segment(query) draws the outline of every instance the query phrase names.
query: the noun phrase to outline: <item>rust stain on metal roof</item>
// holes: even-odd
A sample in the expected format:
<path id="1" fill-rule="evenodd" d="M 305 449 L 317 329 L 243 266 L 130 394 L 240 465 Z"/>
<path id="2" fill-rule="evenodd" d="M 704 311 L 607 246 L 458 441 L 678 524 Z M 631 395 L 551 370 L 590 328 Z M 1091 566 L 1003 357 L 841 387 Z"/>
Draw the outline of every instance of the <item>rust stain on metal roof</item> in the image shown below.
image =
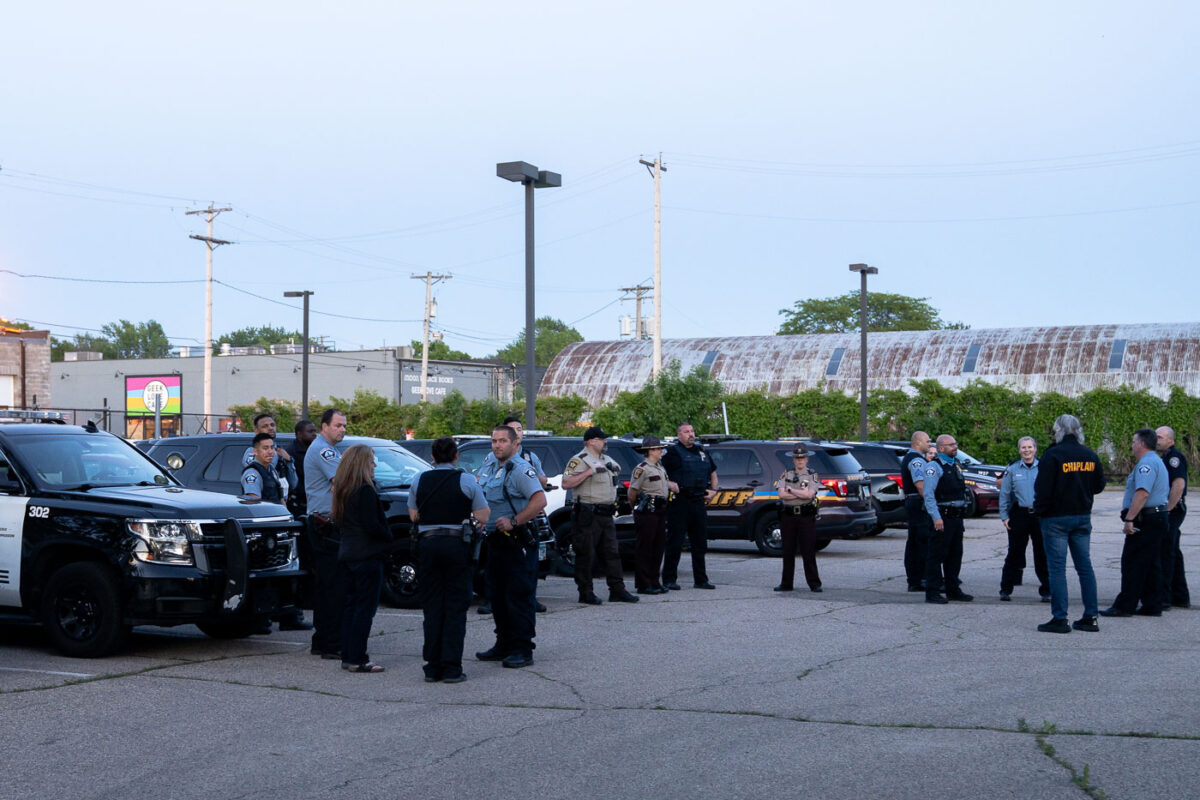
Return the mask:
<path id="1" fill-rule="evenodd" d="M 1051 392 L 1074 396 L 1100 386 L 1132 385 L 1164 398 L 1175 384 L 1191 395 L 1200 395 L 1200 323 L 1106 325 L 967 330 L 869 333 L 868 338 L 868 387 L 912 391 L 909 381 L 931 379 L 951 388 L 961 388 L 974 379 L 1008 385 L 1037 394 Z M 702 365 L 731 392 L 762 390 L 783 396 L 824 384 L 854 394 L 859 387 L 860 334 L 845 334 L 664 339 L 663 362 L 679 361 L 684 373 Z M 620 391 L 638 391 L 650 380 L 652 345 L 649 341 L 576 342 L 563 350 L 550 365 L 539 390 L 540 396 L 581 395 L 594 407 L 612 401 Z M 964 370 L 973 351 L 973 370 Z M 839 362 L 833 357 L 838 349 L 843 351 Z"/>

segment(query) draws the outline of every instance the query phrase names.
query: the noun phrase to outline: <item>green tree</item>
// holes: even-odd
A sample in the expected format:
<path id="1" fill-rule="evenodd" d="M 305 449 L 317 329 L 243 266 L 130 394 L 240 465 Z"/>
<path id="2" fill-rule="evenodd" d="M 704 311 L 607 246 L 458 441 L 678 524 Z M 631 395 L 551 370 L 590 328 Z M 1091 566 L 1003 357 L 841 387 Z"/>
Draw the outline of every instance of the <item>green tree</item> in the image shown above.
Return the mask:
<path id="1" fill-rule="evenodd" d="M 637 392 L 620 392 L 612 403 L 595 410 L 592 421 L 616 436 L 624 433 L 664 435 L 675 435 L 677 426 L 685 421 L 692 423 L 697 433 L 716 433 L 724 430 L 720 418 L 720 401 L 724 398 L 721 384 L 702 367 L 697 366 L 686 375 L 681 375 L 681 367 L 678 361 L 672 361 L 653 382 L 647 384 Z"/>
<path id="2" fill-rule="evenodd" d="M 548 366 L 555 356 L 568 345 L 574 342 L 583 341 L 583 336 L 575 329 L 556 319 L 549 317 L 542 317 L 535 320 L 535 363 L 539 366 Z M 509 363 L 518 364 L 525 364 L 525 334 L 523 330 L 520 335 L 508 346 L 498 351 L 493 357 Z"/>
<path id="3" fill-rule="evenodd" d="M 266 325 L 260 327 L 250 326 L 224 334 L 213 341 L 213 354 L 219 354 L 222 343 L 227 343 L 231 346 L 255 346 L 268 347 L 273 344 L 279 344 L 294 340 L 298 345 L 303 343 L 303 333 L 299 331 L 289 331 L 282 327 Z"/>
<path id="4" fill-rule="evenodd" d="M 432 341 L 430 345 L 429 358 L 433 360 L 459 361 L 472 360 L 472 356 L 462 351 L 455 350 L 443 341 Z M 412 340 L 411 344 L 415 358 L 421 358 L 423 350 L 423 342 L 418 340 Z"/>
<path id="5" fill-rule="evenodd" d="M 850 332 L 859 330 L 860 294 L 857 290 L 837 297 L 796 301 L 791 309 L 780 309 L 779 313 L 786 317 L 777 334 L 809 334 Z M 965 329 L 970 326 L 960 322 L 949 323 L 941 319 L 938 311 L 927 303 L 928 298 L 917 298 L 891 293 L 867 292 L 867 331 L 905 331 L 951 329 Z"/>
<path id="6" fill-rule="evenodd" d="M 115 357 L 132 359 L 161 358 L 170 356 L 171 345 L 160 323 L 152 319 L 142 323 L 132 323 L 122 318 L 114 323 L 105 324 L 101 330 L 102 337 L 110 342 L 115 352 Z"/>

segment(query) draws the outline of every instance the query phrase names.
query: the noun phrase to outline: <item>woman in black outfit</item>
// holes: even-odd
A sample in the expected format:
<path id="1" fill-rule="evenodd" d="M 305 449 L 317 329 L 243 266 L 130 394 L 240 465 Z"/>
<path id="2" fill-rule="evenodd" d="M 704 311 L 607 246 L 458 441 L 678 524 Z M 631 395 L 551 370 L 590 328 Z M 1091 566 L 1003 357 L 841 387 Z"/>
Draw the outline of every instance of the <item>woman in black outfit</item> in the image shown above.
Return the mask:
<path id="1" fill-rule="evenodd" d="M 391 548 L 393 539 L 381 502 L 374 485 L 375 460 L 372 450 L 365 445 L 353 445 L 343 454 L 332 482 L 332 519 L 341 536 L 338 558 L 346 573 L 347 588 L 342 623 L 342 668 L 351 672 L 366 673 L 385 672 L 384 667 L 372 663 L 367 652 L 367 642 L 380 597 L 385 556 Z"/>

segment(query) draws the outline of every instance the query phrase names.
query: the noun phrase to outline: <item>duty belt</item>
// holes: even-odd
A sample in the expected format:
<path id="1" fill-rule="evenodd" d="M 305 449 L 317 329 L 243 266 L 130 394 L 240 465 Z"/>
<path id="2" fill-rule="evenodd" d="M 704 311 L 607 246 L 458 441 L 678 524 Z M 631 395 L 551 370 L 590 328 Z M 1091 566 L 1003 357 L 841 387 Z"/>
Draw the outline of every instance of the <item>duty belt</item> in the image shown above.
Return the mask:
<path id="1" fill-rule="evenodd" d="M 1140 513 L 1161 513 L 1167 511 L 1167 505 L 1159 505 L 1152 507 L 1144 507 Z"/>
<path id="2" fill-rule="evenodd" d="M 783 505 L 781 508 L 783 513 L 789 515 L 815 515 L 817 511 L 816 507 L 809 504 L 795 506 Z"/>
<path id="3" fill-rule="evenodd" d="M 463 537 L 463 528 L 461 524 L 456 526 L 441 525 L 425 527 L 426 526 L 418 526 L 418 538 L 437 536 L 448 536 Z"/>
<path id="4" fill-rule="evenodd" d="M 613 503 L 587 503 L 577 502 L 573 505 L 577 508 L 590 508 L 594 513 L 602 515 L 612 516 L 616 514 L 617 506 Z"/>

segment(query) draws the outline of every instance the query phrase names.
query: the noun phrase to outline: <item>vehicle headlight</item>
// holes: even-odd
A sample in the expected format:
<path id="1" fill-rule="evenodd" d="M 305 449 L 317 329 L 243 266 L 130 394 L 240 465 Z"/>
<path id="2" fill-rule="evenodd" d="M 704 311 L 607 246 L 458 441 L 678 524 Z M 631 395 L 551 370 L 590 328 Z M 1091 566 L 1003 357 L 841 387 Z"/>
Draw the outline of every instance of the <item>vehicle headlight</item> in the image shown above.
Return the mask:
<path id="1" fill-rule="evenodd" d="M 189 520 L 129 520 L 127 524 L 128 530 L 139 539 L 134 551 L 138 559 L 147 562 L 181 565 L 192 565 L 194 562 L 190 542 L 202 540 L 202 533 L 200 523 Z"/>

